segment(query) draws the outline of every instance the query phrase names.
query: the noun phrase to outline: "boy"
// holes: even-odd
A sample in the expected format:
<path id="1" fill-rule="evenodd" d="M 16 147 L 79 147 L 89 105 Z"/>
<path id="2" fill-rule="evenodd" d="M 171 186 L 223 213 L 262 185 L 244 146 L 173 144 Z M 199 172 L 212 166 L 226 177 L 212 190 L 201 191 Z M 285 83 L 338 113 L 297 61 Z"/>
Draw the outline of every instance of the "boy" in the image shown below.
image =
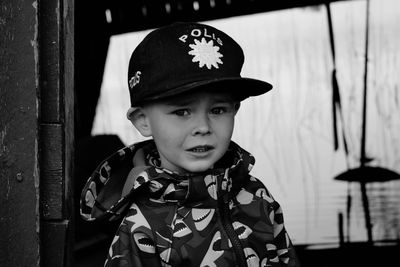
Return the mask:
<path id="1" fill-rule="evenodd" d="M 152 31 L 138 46 L 132 54 L 129 64 L 128 76 L 131 104 L 127 117 L 142 135 L 152 139 L 122 149 L 103 162 L 88 181 L 82 194 L 81 213 L 86 220 L 115 219 L 125 216 L 111 245 L 105 266 L 299 266 L 290 240 L 284 228 L 281 208 L 260 181 L 249 174 L 255 161 L 253 156 L 231 141 L 235 116 L 243 99 L 262 94 L 273 88 L 270 84 L 262 81 L 241 77 L 240 73 L 244 60 L 243 52 L 239 45 L 226 34 L 210 26 L 196 23 L 177 23 Z"/>

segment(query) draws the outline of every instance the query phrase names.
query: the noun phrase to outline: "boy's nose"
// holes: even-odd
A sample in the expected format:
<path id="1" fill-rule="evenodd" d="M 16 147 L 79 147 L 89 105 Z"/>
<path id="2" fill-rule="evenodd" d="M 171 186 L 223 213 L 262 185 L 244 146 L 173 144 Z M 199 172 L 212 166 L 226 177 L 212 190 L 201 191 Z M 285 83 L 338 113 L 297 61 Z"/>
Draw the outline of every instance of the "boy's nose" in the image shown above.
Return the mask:
<path id="1" fill-rule="evenodd" d="M 208 117 L 204 115 L 198 115 L 196 119 L 194 123 L 195 123 L 193 129 L 192 134 L 195 135 L 206 135 L 211 133 L 211 129 Z"/>

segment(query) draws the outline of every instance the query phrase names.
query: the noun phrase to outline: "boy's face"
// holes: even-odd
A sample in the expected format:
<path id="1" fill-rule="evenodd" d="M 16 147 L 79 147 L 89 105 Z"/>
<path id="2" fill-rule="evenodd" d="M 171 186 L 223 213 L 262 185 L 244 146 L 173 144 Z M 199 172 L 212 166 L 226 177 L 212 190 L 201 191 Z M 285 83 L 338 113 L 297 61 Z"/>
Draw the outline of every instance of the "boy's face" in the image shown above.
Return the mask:
<path id="1" fill-rule="evenodd" d="M 213 166 L 225 153 L 230 143 L 234 125 L 234 118 L 239 106 L 239 102 L 235 102 L 229 94 L 221 93 L 197 92 L 174 97 L 146 105 L 138 110 L 138 115 L 132 121 L 138 130 L 145 136 L 152 136 L 155 142 L 160 155 L 162 167 L 174 171 L 181 173 L 205 171 Z"/>

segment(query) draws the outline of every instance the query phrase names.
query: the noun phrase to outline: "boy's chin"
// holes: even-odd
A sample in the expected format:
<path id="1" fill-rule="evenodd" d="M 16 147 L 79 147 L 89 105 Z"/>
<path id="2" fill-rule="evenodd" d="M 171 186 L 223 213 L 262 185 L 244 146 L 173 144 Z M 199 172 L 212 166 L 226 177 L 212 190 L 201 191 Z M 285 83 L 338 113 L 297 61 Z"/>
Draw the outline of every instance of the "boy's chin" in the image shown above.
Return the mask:
<path id="1" fill-rule="evenodd" d="M 193 166 L 184 166 L 187 168 L 182 168 L 182 171 L 183 169 L 185 173 L 202 173 L 207 171 L 208 170 L 213 168 L 213 164 L 203 164 L 205 165 Z"/>

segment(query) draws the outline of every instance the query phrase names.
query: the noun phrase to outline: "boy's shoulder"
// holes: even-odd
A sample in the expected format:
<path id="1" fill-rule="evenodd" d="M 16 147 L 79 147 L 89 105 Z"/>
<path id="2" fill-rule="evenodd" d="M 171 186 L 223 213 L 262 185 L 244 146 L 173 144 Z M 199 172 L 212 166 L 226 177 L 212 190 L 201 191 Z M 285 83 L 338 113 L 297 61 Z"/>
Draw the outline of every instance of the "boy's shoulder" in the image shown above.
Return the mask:
<path id="1" fill-rule="evenodd" d="M 270 204 L 275 203 L 279 205 L 277 201 L 274 198 L 270 191 L 267 187 L 259 178 L 252 176 L 251 175 L 249 181 L 243 189 L 252 194 L 254 197 L 263 199 L 268 203 Z"/>
<path id="2" fill-rule="evenodd" d="M 134 165 L 134 158 L 138 151 L 145 147 L 149 146 L 152 142 L 148 140 L 125 147 L 117 151 L 102 161 L 92 173 L 88 179 L 82 191 L 80 202 L 80 211 L 82 218 L 89 221 L 112 217 L 118 213 L 128 202 L 127 196 L 123 196 L 123 191 L 126 180 Z"/>

